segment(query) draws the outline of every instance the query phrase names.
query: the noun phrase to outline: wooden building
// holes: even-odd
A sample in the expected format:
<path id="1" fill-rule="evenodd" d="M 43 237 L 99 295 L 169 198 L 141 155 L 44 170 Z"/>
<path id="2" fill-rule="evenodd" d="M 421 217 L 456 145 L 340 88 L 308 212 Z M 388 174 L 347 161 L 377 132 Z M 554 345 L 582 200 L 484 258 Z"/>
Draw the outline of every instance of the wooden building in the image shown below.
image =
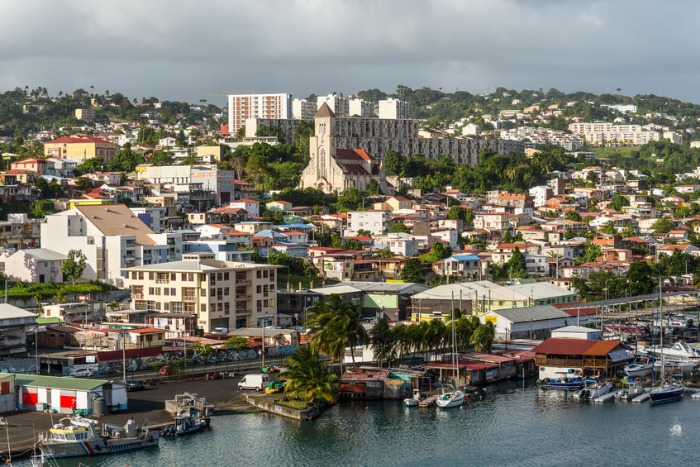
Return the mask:
<path id="1" fill-rule="evenodd" d="M 577 374 L 590 376 L 611 377 L 617 374 L 624 366 L 630 357 L 626 349 L 620 341 L 559 338 L 548 338 L 532 350 L 536 357 L 536 364 L 539 368 L 539 379 L 545 378 L 556 379 L 568 374 Z"/>

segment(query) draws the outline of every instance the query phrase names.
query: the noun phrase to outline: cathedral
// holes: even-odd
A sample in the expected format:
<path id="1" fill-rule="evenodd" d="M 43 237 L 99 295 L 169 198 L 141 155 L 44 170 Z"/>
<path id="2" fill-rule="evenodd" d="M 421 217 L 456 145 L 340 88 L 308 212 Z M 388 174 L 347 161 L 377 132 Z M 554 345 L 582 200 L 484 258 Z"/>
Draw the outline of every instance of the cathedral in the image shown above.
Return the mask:
<path id="1" fill-rule="evenodd" d="M 335 192 L 341 192 L 349 188 L 366 189 L 371 180 L 376 180 L 382 192 L 387 193 L 386 177 L 380 163 L 363 149 L 342 149 L 336 148 L 336 117 L 328 105 L 324 103 L 315 114 L 315 136 L 310 137 L 310 162 L 301 175 L 301 188 L 311 187 L 328 193 Z"/>

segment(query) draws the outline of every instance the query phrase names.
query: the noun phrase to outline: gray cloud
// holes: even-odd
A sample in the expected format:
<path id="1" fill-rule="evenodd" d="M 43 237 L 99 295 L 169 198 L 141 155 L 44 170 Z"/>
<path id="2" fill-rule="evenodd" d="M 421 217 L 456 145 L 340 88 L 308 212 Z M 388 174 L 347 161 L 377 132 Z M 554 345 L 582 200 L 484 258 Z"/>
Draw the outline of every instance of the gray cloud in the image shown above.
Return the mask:
<path id="1" fill-rule="evenodd" d="M 590 1 L 478 0 L 254 0 L 212 0 L 199 2 L 175 0 L 4 0 L 0 24 L 0 88 L 47 86 L 51 94 L 92 86 L 98 91 L 122 92 L 132 97 L 154 96 L 195 101 L 202 98 L 223 103 L 223 98 L 205 95 L 248 91 L 289 92 L 297 96 L 335 91 L 347 94 L 372 87 L 392 92 L 398 84 L 485 93 L 499 86 L 520 89 L 555 87 L 563 91 L 611 92 L 620 86 L 626 94 L 653 93 L 700 102 L 696 84 L 700 75 L 694 56 L 700 41 L 694 30 L 700 16 L 700 6 L 692 2 L 653 2 L 649 0 Z"/>

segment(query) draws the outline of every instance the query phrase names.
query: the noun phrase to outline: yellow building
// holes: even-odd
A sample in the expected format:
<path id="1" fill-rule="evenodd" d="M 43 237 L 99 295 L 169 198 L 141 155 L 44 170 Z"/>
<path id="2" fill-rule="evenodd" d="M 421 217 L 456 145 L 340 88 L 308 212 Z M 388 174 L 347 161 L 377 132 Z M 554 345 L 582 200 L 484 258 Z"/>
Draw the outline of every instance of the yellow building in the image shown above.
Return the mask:
<path id="1" fill-rule="evenodd" d="M 87 159 L 98 157 L 102 159 L 106 162 L 110 162 L 114 157 L 118 148 L 118 145 L 109 141 L 99 138 L 82 135 L 75 135 L 71 136 L 63 137 L 44 143 L 44 155 L 47 157 L 64 158 L 83 161 Z"/>

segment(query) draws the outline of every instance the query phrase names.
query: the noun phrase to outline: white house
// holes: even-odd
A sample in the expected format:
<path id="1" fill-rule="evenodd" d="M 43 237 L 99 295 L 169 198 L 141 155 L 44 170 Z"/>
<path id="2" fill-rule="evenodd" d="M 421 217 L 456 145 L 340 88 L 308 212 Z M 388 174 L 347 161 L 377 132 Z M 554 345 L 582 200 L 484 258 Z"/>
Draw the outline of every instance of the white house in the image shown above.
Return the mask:
<path id="1" fill-rule="evenodd" d="M 8 277 L 26 282 L 36 282 L 40 283 L 51 282 L 63 282 L 62 264 L 67 259 L 66 255 L 47 249 L 39 248 L 37 249 L 29 249 L 19 250 L 9 256 L 4 256 L 0 257 L 0 269 Z"/>
<path id="2" fill-rule="evenodd" d="M 234 208 L 244 209 L 249 213 L 251 217 L 259 217 L 260 213 L 259 204 L 259 200 L 247 199 L 239 199 L 229 203 L 229 207 Z"/>
<path id="3" fill-rule="evenodd" d="M 348 229 L 347 235 L 357 235 L 360 230 L 366 230 L 375 235 L 381 235 L 388 230 L 390 217 L 388 211 L 351 211 L 347 213 L 348 219 L 347 221 Z"/>

